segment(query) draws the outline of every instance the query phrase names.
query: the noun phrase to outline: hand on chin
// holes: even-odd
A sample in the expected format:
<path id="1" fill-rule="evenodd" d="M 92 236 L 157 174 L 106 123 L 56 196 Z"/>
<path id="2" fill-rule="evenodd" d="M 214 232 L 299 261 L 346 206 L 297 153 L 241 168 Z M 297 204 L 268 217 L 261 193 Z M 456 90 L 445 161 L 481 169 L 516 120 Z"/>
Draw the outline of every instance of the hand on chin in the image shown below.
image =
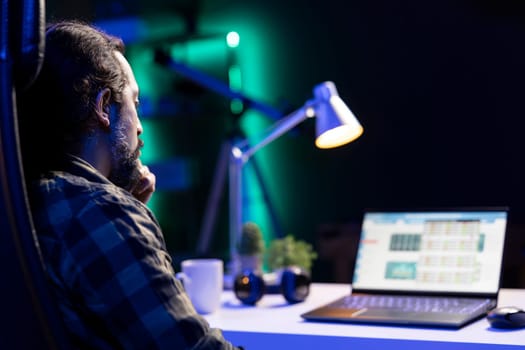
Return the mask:
<path id="1" fill-rule="evenodd" d="M 132 186 L 130 190 L 131 194 L 140 201 L 145 204 L 148 202 L 155 190 L 156 178 L 154 174 L 150 172 L 149 168 L 142 164 L 139 160 L 139 171 L 140 175 L 138 180 L 135 185 Z"/>

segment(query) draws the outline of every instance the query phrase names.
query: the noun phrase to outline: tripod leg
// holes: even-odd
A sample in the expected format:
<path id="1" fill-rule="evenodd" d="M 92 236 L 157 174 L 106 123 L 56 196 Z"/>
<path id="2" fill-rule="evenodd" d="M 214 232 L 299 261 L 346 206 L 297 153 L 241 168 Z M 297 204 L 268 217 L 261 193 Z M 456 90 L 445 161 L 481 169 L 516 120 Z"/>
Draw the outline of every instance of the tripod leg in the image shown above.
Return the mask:
<path id="1" fill-rule="evenodd" d="M 228 140 L 222 143 L 215 171 L 210 194 L 207 203 L 197 245 L 197 252 L 200 254 L 204 254 L 208 253 L 213 230 L 215 225 L 220 200 L 222 196 L 228 167 L 229 155 L 231 148 L 231 142 Z"/>

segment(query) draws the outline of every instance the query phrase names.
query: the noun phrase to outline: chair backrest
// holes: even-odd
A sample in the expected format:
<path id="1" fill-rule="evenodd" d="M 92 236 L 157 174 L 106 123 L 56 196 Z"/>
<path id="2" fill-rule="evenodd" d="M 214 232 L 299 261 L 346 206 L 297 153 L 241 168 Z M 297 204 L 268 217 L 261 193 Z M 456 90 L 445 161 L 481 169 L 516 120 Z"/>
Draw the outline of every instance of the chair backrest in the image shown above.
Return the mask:
<path id="1" fill-rule="evenodd" d="M 0 0 L 0 148 L 0 333 L 0 349 L 69 349 L 63 325 L 50 292 L 29 210 L 23 176 L 17 123 L 16 92 L 27 87 L 36 77 L 43 61 L 45 37 L 45 7 L 44 0 Z"/>

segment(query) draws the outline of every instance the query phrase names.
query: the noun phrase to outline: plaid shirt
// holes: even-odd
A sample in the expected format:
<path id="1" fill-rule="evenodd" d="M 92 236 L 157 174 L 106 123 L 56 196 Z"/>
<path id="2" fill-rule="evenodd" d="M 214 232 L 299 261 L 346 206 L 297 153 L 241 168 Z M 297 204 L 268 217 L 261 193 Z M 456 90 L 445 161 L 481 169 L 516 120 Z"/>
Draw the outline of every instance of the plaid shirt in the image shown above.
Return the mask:
<path id="1" fill-rule="evenodd" d="M 33 216 L 44 260 L 62 316 L 75 347 L 89 349 L 233 349 L 232 345 L 223 338 L 220 330 L 211 328 L 203 318 L 197 314 L 181 284 L 175 277 L 159 225 L 150 210 L 128 192 L 114 185 L 89 164 L 81 159 L 72 156 L 65 170 L 50 172 L 29 187 L 29 193 Z"/>

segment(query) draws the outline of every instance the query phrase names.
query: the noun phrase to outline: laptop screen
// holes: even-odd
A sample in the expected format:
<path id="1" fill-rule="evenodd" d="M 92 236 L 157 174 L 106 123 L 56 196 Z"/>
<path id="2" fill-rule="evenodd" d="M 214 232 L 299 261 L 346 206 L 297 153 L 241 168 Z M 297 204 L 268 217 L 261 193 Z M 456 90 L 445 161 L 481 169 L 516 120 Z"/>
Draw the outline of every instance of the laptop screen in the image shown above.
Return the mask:
<path id="1" fill-rule="evenodd" d="M 505 210 L 498 211 L 438 212 L 371 212 L 365 213 L 355 266 L 352 285 L 356 289 L 407 291 L 496 293 L 499 288 L 507 215 Z"/>

